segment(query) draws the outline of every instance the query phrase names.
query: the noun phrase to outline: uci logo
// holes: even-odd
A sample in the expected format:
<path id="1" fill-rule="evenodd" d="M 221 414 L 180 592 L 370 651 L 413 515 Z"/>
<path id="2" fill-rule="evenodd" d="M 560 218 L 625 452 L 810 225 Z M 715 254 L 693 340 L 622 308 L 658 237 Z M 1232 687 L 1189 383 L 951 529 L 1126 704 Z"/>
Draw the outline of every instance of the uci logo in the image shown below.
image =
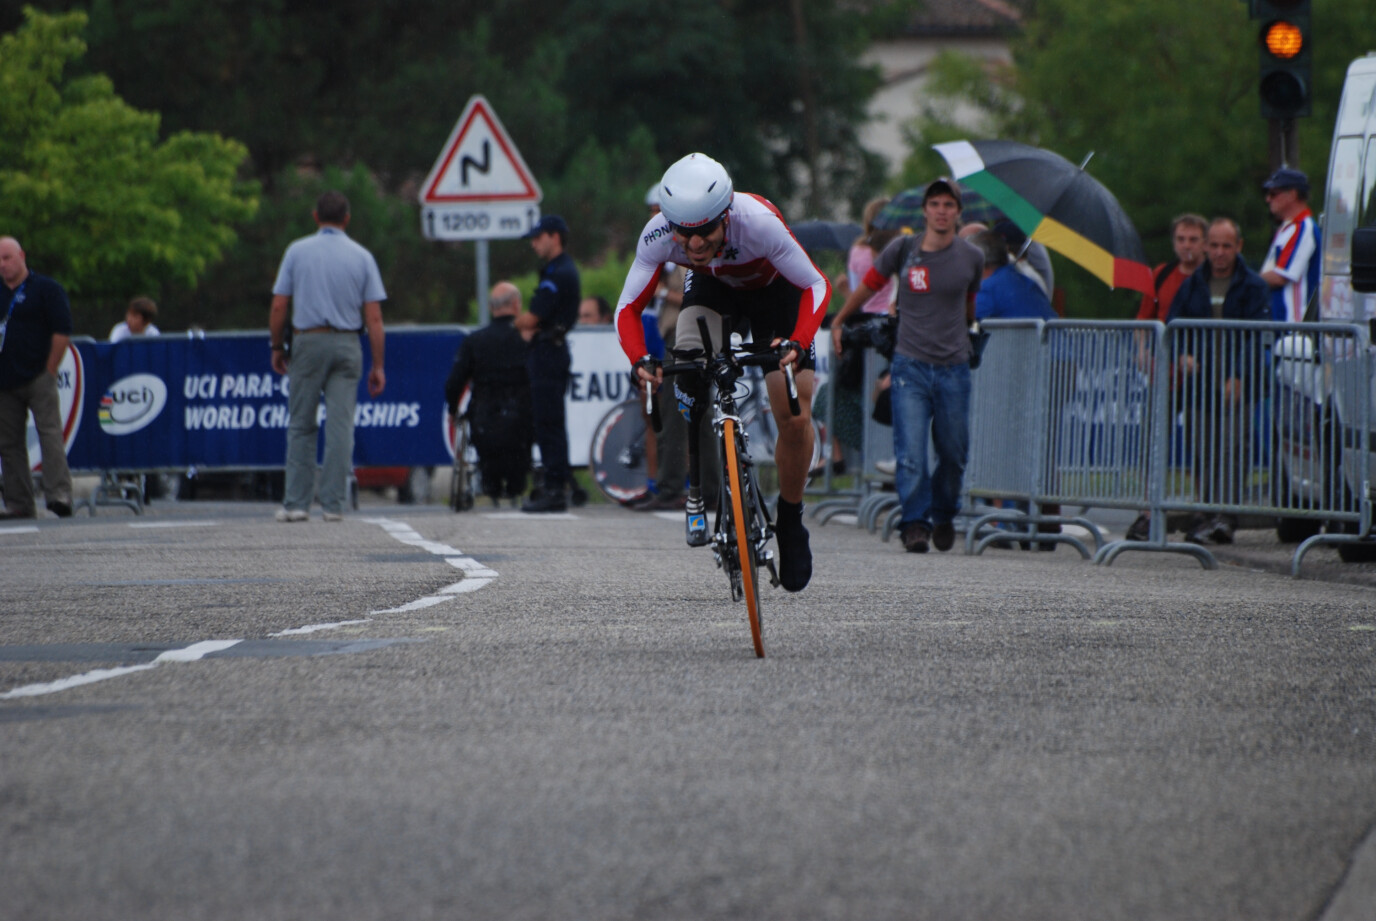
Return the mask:
<path id="1" fill-rule="evenodd" d="M 101 400 L 98 415 L 101 429 L 109 435 L 124 435 L 142 430 L 158 417 L 167 402 L 167 389 L 165 383 L 155 375 L 141 373 L 126 377 L 112 384 Z"/>

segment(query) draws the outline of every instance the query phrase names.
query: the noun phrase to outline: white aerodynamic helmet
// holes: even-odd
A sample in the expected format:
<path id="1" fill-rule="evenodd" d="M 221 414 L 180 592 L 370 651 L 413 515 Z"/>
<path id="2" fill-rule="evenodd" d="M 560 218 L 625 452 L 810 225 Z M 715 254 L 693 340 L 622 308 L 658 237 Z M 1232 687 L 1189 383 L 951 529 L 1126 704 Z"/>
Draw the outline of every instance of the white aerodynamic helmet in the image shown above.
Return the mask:
<path id="1" fill-rule="evenodd" d="M 697 227 L 713 221 L 730 207 L 733 199 L 733 188 L 730 176 L 721 164 L 702 153 L 692 153 L 670 166 L 659 183 L 659 204 L 662 212 L 671 224 L 687 228 Z"/>

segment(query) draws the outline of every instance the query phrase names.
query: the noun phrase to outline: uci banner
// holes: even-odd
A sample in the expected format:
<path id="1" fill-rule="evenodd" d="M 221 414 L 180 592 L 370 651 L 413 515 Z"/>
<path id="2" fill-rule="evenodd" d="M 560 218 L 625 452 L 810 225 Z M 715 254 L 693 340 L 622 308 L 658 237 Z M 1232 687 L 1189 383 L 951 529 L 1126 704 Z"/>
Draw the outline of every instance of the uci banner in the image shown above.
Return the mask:
<path id="1" fill-rule="evenodd" d="M 290 379 L 272 372 L 266 332 L 135 338 L 116 343 L 76 340 L 66 362 L 74 366 L 60 381 L 79 418 L 63 420 L 74 436 L 69 443 L 69 465 L 81 470 L 135 470 L 205 468 L 280 468 L 284 461 Z M 355 420 L 355 466 L 425 466 L 451 463 L 442 385 L 464 331 L 454 327 L 387 331 L 387 388 L 376 401 L 366 394 L 367 349 Z M 318 411 L 323 422 L 323 401 Z"/>
<path id="2" fill-rule="evenodd" d="M 130 338 L 116 344 L 76 338 L 59 371 L 59 386 L 70 467 L 77 470 L 281 469 L 284 461 L 290 379 L 272 373 L 266 331 Z M 452 444 L 443 389 L 454 355 L 466 332 L 458 326 L 387 329 L 386 391 L 375 401 L 366 391 L 367 349 L 355 416 L 354 466 L 446 466 L 452 463 Z M 609 327 L 576 331 L 569 336 L 573 362 L 566 404 L 571 464 L 586 465 L 590 436 L 602 414 L 632 394 L 628 363 Z M 40 461 L 35 434 L 31 432 L 30 457 L 36 466 Z"/>

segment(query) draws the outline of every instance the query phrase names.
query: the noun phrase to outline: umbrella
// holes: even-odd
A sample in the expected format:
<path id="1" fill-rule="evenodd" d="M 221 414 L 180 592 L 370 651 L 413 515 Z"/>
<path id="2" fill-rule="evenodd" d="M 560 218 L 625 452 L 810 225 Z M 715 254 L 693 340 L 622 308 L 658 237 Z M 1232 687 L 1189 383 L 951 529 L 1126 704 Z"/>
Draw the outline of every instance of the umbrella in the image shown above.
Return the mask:
<path id="1" fill-rule="evenodd" d="M 877 214 L 874 223 L 875 229 L 895 229 L 908 228 L 919 231 L 926 225 L 922 213 L 922 199 L 927 186 L 923 185 L 897 194 Z M 962 204 L 961 221 L 965 223 L 983 223 L 990 226 L 1005 217 L 1002 211 L 975 190 L 960 184 Z"/>
<path id="2" fill-rule="evenodd" d="M 1014 142 L 996 141 L 960 141 L 933 145 L 951 167 L 955 178 L 995 203 L 1028 236 L 1080 264 L 1111 287 L 1124 287 L 1152 294 L 1153 280 L 1137 230 L 1112 194 L 1084 170 L 1053 152 Z"/>
<path id="3" fill-rule="evenodd" d="M 863 232 L 863 228 L 856 223 L 819 220 L 811 220 L 793 224 L 790 228 L 794 236 L 807 252 L 825 249 L 847 252 L 852 244 Z"/>

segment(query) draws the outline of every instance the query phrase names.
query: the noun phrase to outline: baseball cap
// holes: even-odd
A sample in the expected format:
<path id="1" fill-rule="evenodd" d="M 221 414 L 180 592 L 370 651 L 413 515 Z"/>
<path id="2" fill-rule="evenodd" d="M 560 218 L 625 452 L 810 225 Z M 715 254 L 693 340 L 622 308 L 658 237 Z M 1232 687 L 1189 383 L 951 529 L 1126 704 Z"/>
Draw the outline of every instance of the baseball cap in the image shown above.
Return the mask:
<path id="1" fill-rule="evenodd" d="M 1298 189 L 1301 193 L 1307 194 L 1310 188 L 1309 180 L 1304 172 L 1286 166 L 1275 171 L 1263 184 L 1262 188 L 1268 190 Z"/>
<path id="2" fill-rule="evenodd" d="M 948 194 L 956 200 L 958 207 L 963 207 L 962 197 L 958 186 L 955 182 L 947 177 L 939 177 L 931 182 L 924 191 L 922 201 L 923 207 L 933 195 L 940 193 Z"/>
<path id="3" fill-rule="evenodd" d="M 567 223 L 560 215 L 543 215 L 538 222 L 526 233 L 522 235 L 521 239 L 530 239 L 542 233 L 557 233 L 563 237 L 567 237 L 569 230 Z"/>

